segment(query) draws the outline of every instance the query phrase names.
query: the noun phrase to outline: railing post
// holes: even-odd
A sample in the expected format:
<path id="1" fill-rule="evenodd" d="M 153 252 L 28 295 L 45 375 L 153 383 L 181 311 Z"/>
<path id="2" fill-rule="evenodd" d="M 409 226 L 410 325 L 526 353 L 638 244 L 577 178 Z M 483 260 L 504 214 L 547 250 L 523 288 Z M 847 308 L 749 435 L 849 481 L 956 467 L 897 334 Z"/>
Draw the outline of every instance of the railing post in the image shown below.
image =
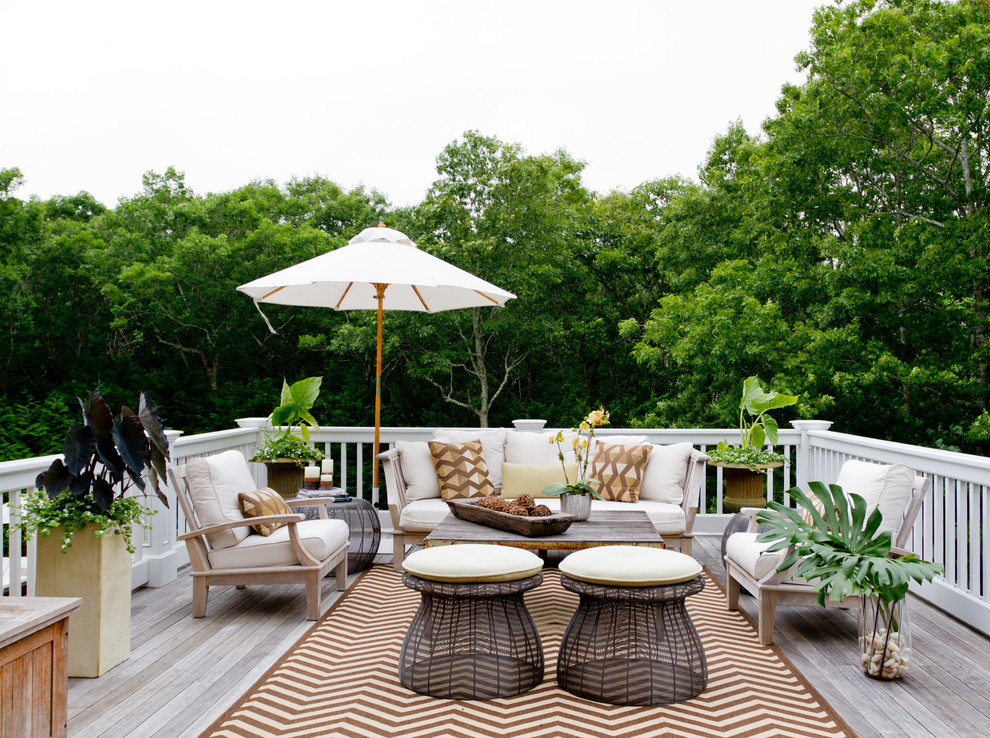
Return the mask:
<path id="1" fill-rule="evenodd" d="M 176 579 L 179 565 L 176 537 L 178 524 L 177 517 L 177 501 L 168 486 L 168 479 L 162 479 L 160 483 L 169 499 L 169 506 L 165 507 L 156 495 L 150 499 L 148 506 L 158 512 L 150 517 L 151 527 L 143 551 L 142 559 L 147 566 L 147 585 L 151 587 L 160 587 Z M 170 448 L 172 448 L 176 439 L 182 435 L 182 431 L 165 430 Z"/>
<path id="2" fill-rule="evenodd" d="M 812 478 L 812 473 L 816 470 L 812 469 L 812 458 L 810 437 L 809 432 L 813 430 L 827 430 L 832 425 L 832 421 L 820 420 L 793 420 L 790 425 L 801 432 L 800 440 L 797 448 L 796 469 L 796 485 L 805 492 L 809 491 L 808 483 Z"/>

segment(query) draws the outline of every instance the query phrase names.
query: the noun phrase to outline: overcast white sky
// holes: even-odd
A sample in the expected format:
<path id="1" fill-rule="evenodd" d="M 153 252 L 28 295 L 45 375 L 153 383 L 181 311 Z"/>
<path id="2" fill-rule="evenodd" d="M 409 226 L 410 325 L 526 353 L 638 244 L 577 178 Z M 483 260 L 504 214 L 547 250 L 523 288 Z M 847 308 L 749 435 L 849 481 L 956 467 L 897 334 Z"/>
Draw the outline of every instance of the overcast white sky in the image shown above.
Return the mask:
<path id="1" fill-rule="evenodd" d="M 469 128 L 521 145 L 532 155 L 563 148 L 586 164 L 585 185 L 602 193 L 677 173 L 693 178 L 713 138 L 739 117 L 752 134 L 770 114 L 784 81 L 801 82 L 792 57 L 807 46 L 813 12 L 824 0 L 567 0 L 337 1 L 329 0 L 169 0 L 0 0 L 0 168 L 19 167 L 27 180 L 17 196 L 90 193 L 107 205 L 140 192 L 142 173 L 174 166 L 197 193 L 227 191 L 262 177 L 283 184 L 293 176 L 322 175 L 349 189 L 360 184 L 381 190 L 395 206 L 419 203 L 435 178 L 436 156 Z"/>

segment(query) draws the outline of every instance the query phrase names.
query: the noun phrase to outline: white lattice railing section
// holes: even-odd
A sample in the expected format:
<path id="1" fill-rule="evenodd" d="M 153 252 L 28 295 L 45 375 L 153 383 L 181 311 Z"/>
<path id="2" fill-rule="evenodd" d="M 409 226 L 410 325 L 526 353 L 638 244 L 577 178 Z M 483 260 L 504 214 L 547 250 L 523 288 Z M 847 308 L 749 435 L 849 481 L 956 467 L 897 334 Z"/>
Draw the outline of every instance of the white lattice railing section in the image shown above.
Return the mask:
<path id="1" fill-rule="evenodd" d="M 990 539 L 982 534 L 990 511 L 990 459 L 882 441 L 828 431 L 828 421 L 794 421 L 794 429 L 781 429 L 778 448 L 788 459 L 783 468 L 767 474 L 767 490 L 778 492 L 811 480 L 834 481 L 844 460 L 854 458 L 884 463 L 904 463 L 933 480 L 932 496 L 926 500 L 914 530 L 914 549 L 920 556 L 945 564 L 945 577 L 920 589 L 920 594 L 982 631 L 990 633 Z M 150 505 L 159 511 L 149 519 L 151 528 L 137 533 L 141 544 L 135 557 L 132 585 L 159 586 L 175 578 L 178 567 L 187 562 L 186 548 L 175 540 L 186 528 L 173 499 L 168 509 L 155 499 Z M 23 547 L 15 509 L 22 494 L 34 489 L 34 479 L 56 456 L 0 462 L 0 496 L 4 523 L 10 531 L 9 545 L 3 545 L 4 583 L 26 581 L 31 592 L 33 543 Z M 374 431 L 367 427 L 320 428 L 311 439 L 334 459 L 338 486 L 383 508 L 383 499 L 375 500 L 371 484 Z M 172 463 L 181 464 L 192 458 L 238 449 L 249 459 L 262 436 L 263 418 L 238 421 L 240 428 L 186 437 L 172 432 Z M 607 429 L 600 429 L 599 435 L 644 435 L 657 444 L 689 442 L 704 453 L 721 440 L 738 438 L 735 429 Z M 720 533 L 730 515 L 722 511 L 722 469 L 707 467 L 695 528 L 698 533 Z M 381 434 L 382 451 L 399 441 L 430 440 L 433 428 L 382 428 Z M 264 465 L 251 465 L 259 487 L 266 482 Z M 14 585 L 8 593 L 17 597 L 22 589 Z"/>

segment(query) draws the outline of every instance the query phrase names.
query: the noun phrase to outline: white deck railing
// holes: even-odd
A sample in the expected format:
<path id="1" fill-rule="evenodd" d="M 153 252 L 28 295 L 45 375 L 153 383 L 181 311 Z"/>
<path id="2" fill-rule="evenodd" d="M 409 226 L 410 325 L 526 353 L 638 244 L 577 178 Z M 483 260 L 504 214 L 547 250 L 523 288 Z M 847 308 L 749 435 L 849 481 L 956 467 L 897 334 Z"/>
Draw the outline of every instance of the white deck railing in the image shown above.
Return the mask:
<path id="1" fill-rule="evenodd" d="M 783 468 L 767 475 L 768 489 L 779 494 L 795 484 L 805 485 L 809 480 L 834 481 L 843 462 L 852 458 L 884 463 L 905 463 L 934 482 L 931 497 L 926 499 L 913 532 L 913 550 L 922 557 L 945 564 L 945 575 L 914 591 L 986 634 L 990 632 L 990 537 L 984 535 L 985 522 L 990 518 L 990 458 L 899 444 L 829 431 L 828 421 L 794 421 L 793 428 L 780 430 L 778 449 L 789 459 Z M 9 545 L 0 544 L 4 565 L 4 588 L 11 582 L 24 584 L 8 588 L 10 597 L 33 592 L 34 541 L 23 547 L 16 508 L 22 495 L 33 490 L 36 475 L 48 467 L 55 456 L 0 462 L 0 501 L 5 525 L 9 524 Z M 150 503 L 159 513 L 149 518 L 150 528 L 135 533 L 141 544 L 135 553 L 132 586 L 160 586 L 174 579 L 178 568 L 188 562 L 184 546 L 175 542 L 186 526 L 174 503 L 167 509 L 156 500 Z M 384 509 L 384 489 L 376 501 L 371 488 L 372 427 L 335 427 L 313 432 L 313 440 L 334 458 L 338 485 Z M 262 436 L 262 419 L 245 419 L 237 429 L 186 437 L 172 432 L 172 462 L 180 464 L 192 458 L 238 448 L 249 458 Z M 738 438 L 736 429 L 609 429 L 601 429 L 598 435 L 627 434 L 646 435 L 654 443 L 689 442 L 703 452 L 725 439 Z M 731 515 L 722 511 L 722 469 L 708 467 L 695 528 L 697 533 L 720 533 Z M 382 451 L 399 440 L 428 440 L 433 428 L 382 428 Z M 251 464 L 257 483 L 262 487 L 266 480 L 264 465 Z"/>

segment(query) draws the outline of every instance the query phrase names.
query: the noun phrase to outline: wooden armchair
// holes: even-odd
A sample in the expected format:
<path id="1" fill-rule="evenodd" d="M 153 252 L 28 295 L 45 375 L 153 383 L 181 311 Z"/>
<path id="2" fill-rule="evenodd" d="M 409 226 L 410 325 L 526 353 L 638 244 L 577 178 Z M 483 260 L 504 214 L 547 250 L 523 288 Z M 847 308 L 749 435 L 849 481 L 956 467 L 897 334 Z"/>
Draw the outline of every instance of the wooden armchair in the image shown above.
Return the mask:
<path id="1" fill-rule="evenodd" d="M 193 617 L 205 617 L 209 586 L 232 585 L 243 589 L 246 585 L 300 583 L 306 585 L 307 618 L 314 621 L 320 617 L 322 580 L 333 568 L 338 591 L 346 588 L 348 527 L 344 520 L 329 520 L 324 504 L 333 502 L 332 498 L 311 498 L 288 501 L 290 507 L 319 505 L 320 520 L 305 521 L 302 515 L 273 515 L 245 518 L 239 507 L 238 492 L 252 492 L 256 487 L 244 457 L 239 451 L 228 451 L 215 456 L 193 459 L 186 465 L 172 468 L 168 473 L 190 530 L 177 538 L 186 542 L 193 576 Z M 263 523 L 287 523 L 267 536 L 252 533 L 251 527 Z"/>
<path id="2" fill-rule="evenodd" d="M 776 608 L 778 604 L 818 606 L 816 590 L 804 579 L 796 575 L 797 564 L 783 573 L 776 570 L 792 549 L 768 553 L 764 550 L 771 544 L 757 542 L 756 508 L 745 508 L 741 511 L 751 516 L 748 531 L 728 536 L 725 553 L 727 610 L 737 610 L 740 586 L 746 588 L 758 601 L 758 634 L 761 645 L 772 644 Z M 893 532 L 892 551 L 901 554 L 909 553 L 906 547 L 915 521 L 931 485 L 931 480 L 918 476 L 909 468 L 900 464 L 887 466 L 858 461 L 846 461 L 836 482 L 845 492 L 860 494 L 866 499 L 868 510 L 879 506 L 885 518 L 880 531 L 889 530 Z M 847 597 L 840 601 L 826 600 L 827 607 L 854 608 L 859 606 L 859 597 Z"/>

